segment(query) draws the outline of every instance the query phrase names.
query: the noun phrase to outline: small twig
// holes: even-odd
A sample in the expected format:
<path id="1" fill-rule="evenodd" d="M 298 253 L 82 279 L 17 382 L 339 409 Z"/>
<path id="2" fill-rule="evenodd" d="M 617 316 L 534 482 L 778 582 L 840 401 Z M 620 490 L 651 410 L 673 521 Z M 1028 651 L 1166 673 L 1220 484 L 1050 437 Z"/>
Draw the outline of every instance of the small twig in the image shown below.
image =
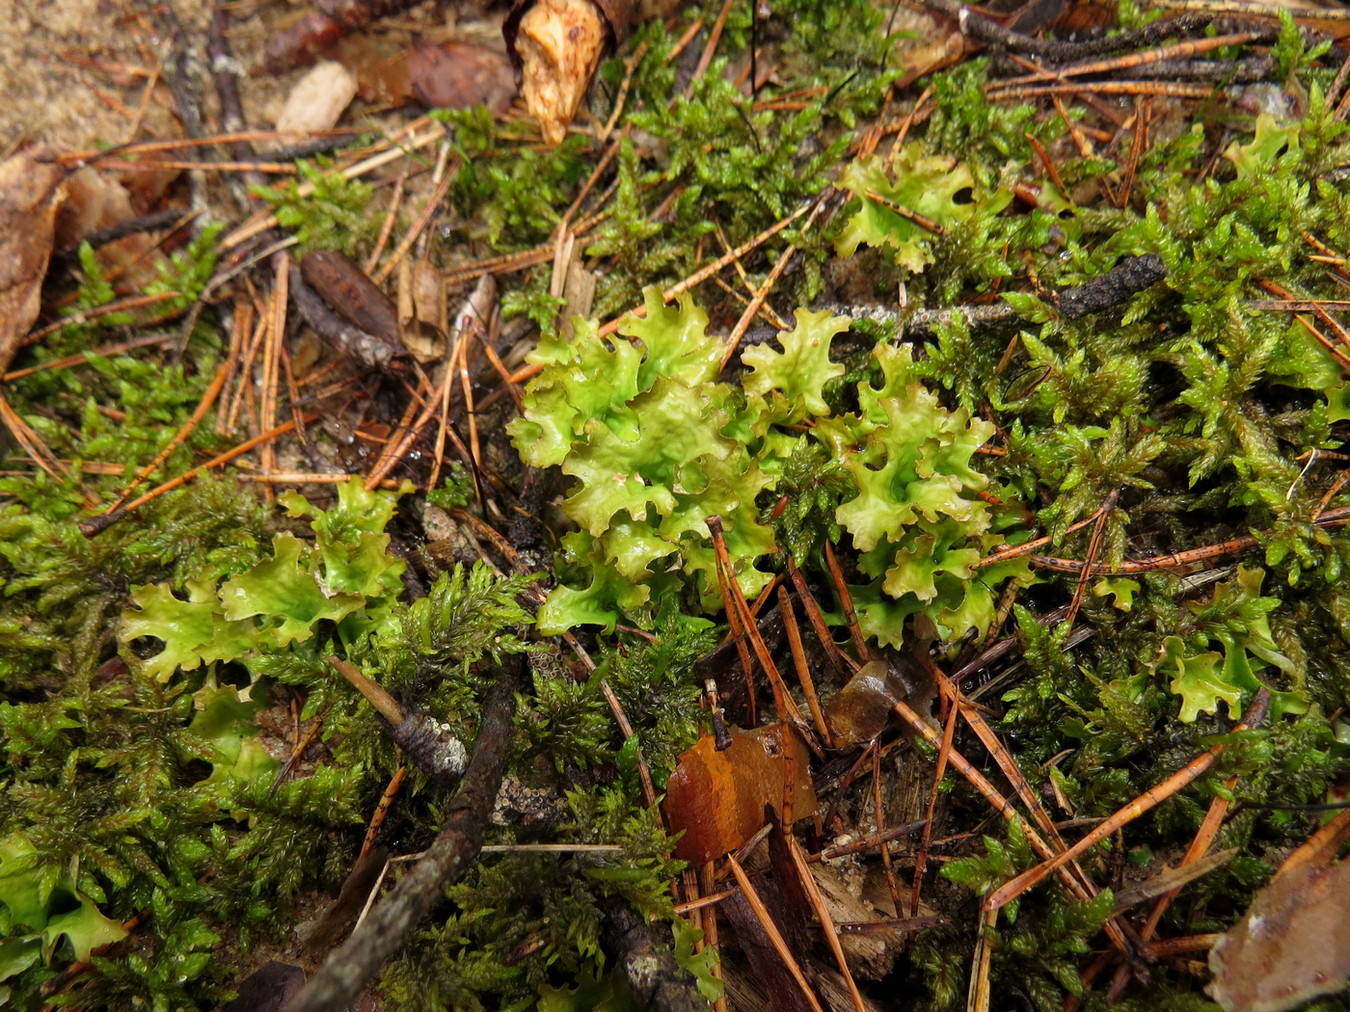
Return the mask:
<path id="1" fill-rule="evenodd" d="M 770 942 L 799 988 L 813 1012 L 824 1012 L 818 999 L 806 979 L 802 970 L 765 905 L 755 889 L 748 875 L 734 855 L 729 855 L 728 860 L 730 868 L 739 885 L 744 898 L 757 918 Z"/>
<path id="2" fill-rule="evenodd" d="M 1061 95 L 1080 95 L 1085 97 L 1099 95 L 1161 95 L 1176 99 L 1208 99 L 1214 96 L 1215 88 L 1209 85 L 1135 79 L 1137 80 L 1067 82 L 1007 87 L 997 82 L 986 86 L 986 98 L 992 102 L 1011 99 L 1020 100 Z"/>
<path id="3" fill-rule="evenodd" d="M 1133 575 L 1161 569 L 1179 568 L 1256 547 L 1269 530 L 1254 535 L 1240 536 L 1220 543 L 1146 559 L 1125 559 L 1113 567 L 1093 571 L 1099 576 Z M 1030 561 L 1034 567 L 1050 571 L 1077 575 L 1082 572 L 1086 564 L 1080 560 L 1064 559 L 1033 554 Z M 1321 512 L 1309 521 L 1320 527 L 1343 526 L 1350 522 L 1350 506 Z"/>
<path id="4" fill-rule="evenodd" d="M 1190 14 L 1168 21 L 1159 21 L 1135 30 L 1082 42 L 1069 42 L 1038 39 L 1003 27 L 978 11 L 952 0 L 923 0 L 923 6 L 956 21 L 962 33 L 982 42 L 1061 61 L 1075 60 L 1109 52 L 1119 52 L 1143 46 L 1154 45 L 1168 38 L 1201 34 L 1213 19 L 1210 14 Z"/>
<path id="5" fill-rule="evenodd" d="M 402 724 L 406 716 L 399 704 L 379 685 L 364 675 L 351 662 L 329 655 L 328 661 L 348 682 L 352 684 L 379 713 L 392 725 Z"/>
<path id="6" fill-rule="evenodd" d="M 1114 308 L 1166 277 L 1166 269 L 1160 257 L 1150 253 L 1145 255 L 1125 257 L 1110 270 L 1080 285 L 1042 293 L 1042 297 L 1065 318 L 1077 319 Z M 929 336 L 940 325 L 949 325 L 960 319 L 973 328 L 1005 324 L 1021 318 L 1009 303 L 998 304 L 966 306 L 942 310 L 921 310 L 907 315 L 882 306 L 831 306 L 832 310 L 857 319 L 864 318 L 893 323 L 902 323 L 908 336 Z"/>
<path id="7" fill-rule="evenodd" d="M 445 887 L 459 879 L 479 853 L 512 746 L 515 693 L 524 687 L 525 664 L 519 656 L 507 658 L 485 700 L 475 747 L 455 796 L 448 802 L 446 823 L 434 843 L 344 944 L 334 951 L 301 993 L 286 1006 L 286 1012 L 324 1012 L 349 1005 L 376 971 L 401 948 L 405 938 L 442 897 Z"/>
<path id="8" fill-rule="evenodd" d="M 998 81 L 999 88 L 1047 80 L 1047 75 L 1058 79 L 1142 68 L 1150 64 L 1180 61 L 1226 46 L 1242 45 L 1266 39 L 1271 33 L 1267 30 L 1243 32 L 1191 41 L 1108 59 L 1047 67 L 1037 73 L 1025 77 Z M 1231 66 L 1215 63 L 1226 72 L 1223 77 L 1232 72 Z"/>
<path id="9" fill-rule="evenodd" d="M 205 471 L 213 469 L 253 449 L 293 430 L 297 422 L 293 419 L 261 434 L 225 452 L 144 494 L 120 509 L 103 513 L 79 524 L 79 531 L 86 537 L 93 537 L 140 508 L 144 504 L 189 482 Z M 317 413 L 303 416 L 306 423 L 318 419 Z"/>
<path id="10" fill-rule="evenodd" d="M 1087 850 L 1197 780 L 1210 769 L 1228 746 L 1220 742 L 1169 777 L 1103 821 L 1071 847 L 1005 883 L 986 898 L 985 907 L 991 910 L 999 909 L 1045 878 L 1049 873 L 1062 870 L 1064 865 L 1074 860 Z M 1248 711 L 1233 729 L 1233 733 L 1254 728 L 1262 722 L 1271 699 L 1269 691 L 1263 687 L 1257 691 Z"/>
<path id="11" fill-rule="evenodd" d="M 232 53 L 228 39 L 229 15 L 226 8 L 217 6 L 214 12 L 208 32 L 207 57 L 220 104 L 221 126 L 226 133 L 243 134 L 248 128 L 239 92 L 239 77 L 244 68 Z M 245 163 L 257 159 L 257 155 L 249 139 L 238 139 L 230 142 L 229 151 L 235 161 Z M 241 168 L 241 175 L 244 183 L 257 185 L 265 183 L 265 176 L 256 168 Z M 237 196 L 246 202 L 248 193 L 240 186 Z M 238 181 L 231 179 L 230 184 L 238 188 Z"/>

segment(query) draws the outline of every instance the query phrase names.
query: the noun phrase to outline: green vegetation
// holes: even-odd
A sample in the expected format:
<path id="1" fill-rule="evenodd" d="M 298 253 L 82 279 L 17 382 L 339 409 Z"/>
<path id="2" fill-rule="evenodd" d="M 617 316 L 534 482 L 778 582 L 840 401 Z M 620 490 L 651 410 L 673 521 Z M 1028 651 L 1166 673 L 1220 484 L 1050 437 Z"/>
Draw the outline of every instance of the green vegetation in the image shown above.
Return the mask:
<path id="1" fill-rule="evenodd" d="M 265 508 L 234 475 L 203 476 L 88 539 L 76 525 L 105 508 L 195 409 L 225 353 L 213 310 L 197 319 L 181 357 L 119 354 L 6 382 L 4 398 L 66 466 L 0 476 L 0 1005 L 202 1009 L 227 996 L 250 949 L 282 940 L 300 902 L 342 883 L 400 755 L 369 705 L 328 666 L 335 654 L 471 743 L 494 663 L 528 651 L 534 681 L 518 700 L 511 781 L 548 798 L 547 842 L 620 845 L 623 850 L 487 855 L 462 879 L 383 979 L 390 1001 L 408 1008 L 632 1008 L 635 1002 L 602 939 L 605 912 L 623 904 L 662 927 L 707 997 L 718 988 L 668 888 L 680 868 L 656 812 L 642 805 L 639 752 L 659 788 L 707 724 L 694 667 L 725 635 L 709 519 L 720 518 L 739 588 L 753 598 L 794 559 L 838 632 L 845 616 L 825 561 L 832 546 L 871 648 L 932 649 L 940 664 L 966 663 L 992 635 L 1017 635 L 989 719 L 1035 788 L 1055 792 L 1066 818 L 1104 818 L 1220 740 L 1228 749 L 1209 773 L 1082 863 L 1101 891 L 1079 904 L 1051 881 L 1011 904 L 992 935 L 991 986 L 1047 1010 L 1078 994 L 1126 857 L 1152 873 L 1187 846 L 1216 792 L 1234 802 L 1216 845 L 1239 853 L 1188 889 L 1160 924 L 1163 935 L 1225 930 L 1316 817 L 1266 804 L 1325 804 L 1350 768 L 1350 535 L 1313 518 L 1350 503 L 1350 492 L 1326 497 L 1346 453 L 1350 384 L 1340 361 L 1270 298 L 1337 299 L 1344 292 L 1318 251 L 1350 252 L 1350 137 L 1323 96 L 1335 68 L 1287 22 L 1273 53 L 1303 111 L 1283 118 L 1213 103 L 1155 132 L 1146 150 L 1071 142 L 1060 116 L 987 100 L 988 61 L 973 59 L 931 78 L 932 112 L 898 144 L 855 159 L 854 144 L 898 76 L 882 12 L 861 0 L 785 0 L 757 30 L 778 76 L 753 98 L 730 81 L 748 65 L 749 5 L 735 5 L 709 72 L 690 83 L 663 24 L 644 25 L 613 164 L 592 193 L 614 189 L 579 244 L 600 276 L 595 317 L 562 330 L 547 270 L 514 280 L 503 304 L 542 329 L 512 443 L 523 464 L 564 475 L 556 564 L 542 578 L 417 558 L 427 594 L 412 602 L 390 531 L 419 501 L 472 510 L 477 483 L 456 463 L 438 490 L 367 493 L 358 479 Z M 527 147 L 480 109 L 445 115 L 458 161 L 445 234 L 487 256 L 547 245 L 605 148 L 579 132 L 548 152 Z M 988 804 L 949 772 L 941 878 L 924 886 L 950 923 L 913 939 L 898 964 L 915 1008 L 958 1008 L 965 996 L 978 899 L 1035 862 L 1018 829 L 987 830 Z M 214 273 L 214 228 L 163 266 L 149 294 L 178 293 L 143 310 L 84 318 L 118 296 L 88 248 L 66 326 L 24 352 L 19 366 L 42 366 L 137 331 L 192 304 Z M 710 285 L 665 306 L 660 291 L 817 198 L 833 183 L 847 204 L 829 220 L 787 229 L 741 261 L 746 292 L 761 285 L 790 243 L 796 258 L 768 300 L 788 328 L 751 336 L 724 369 L 724 335 L 743 307 Z M 260 191 L 304 247 L 366 251 L 378 226 L 368 184 L 301 162 L 303 181 Z M 1069 320 L 1052 297 L 1145 252 L 1162 258 L 1167 278 L 1107 312 Z M 1045 624 L 1076 582 L 1026 555 L 988 563 L 991 554 L 1048 533 L 1044 555 L 1083 560 L 1095 528 L 1068 530 L 1106 504 L 1097 566 L 1074 623 Z M 427 844 L 443 821 L 445 797 L 414 772 L 385 831 L 406 852 Z M 1193 982 L 1164 960 L 1132 998 L 1167 1008 L 1199 1007 Z M 894 324 L 852 321 L 832 300 L 852 271 L 853 289 L 907 302 Z M 323 718 L 318 763 L 282 780 L 294 708 L 303 720 Z M 1117 564 L 1251 536 L 1257 545 L 1175 571 Z M 208 417 L 161 468 L 175 476 L 233 442 Z M 1263 685 L 1274 699 L 1265 727 L 1232 736 L 1232 722 Z M 604 67 L 591 112 L 604 123 L 626 71 L 617 59 Z M 508 487 L 499 516 L 511 517 L 515 461 L 498 429 L 485 437 Z M 40 994 L 75 959 L 93 964 L 66 994 Z M 926 331 L 905 330 L 918 308 L 958 310 Z M 555 636 L 577 635 L 596 664 L 583 672 Z M 645 311 L 602 339 L 599 323 L 643 299 Z M 990 327 L 966 309 L 1007 304 L 1016 319 Z M 534 829 L 495 827 L 492 843 L 535 842 Z M 607 691 L 633 727 L 619 732 Z M 1056 183 L 1029 138 L 1051 154 Z"/>
<path id="2" fill-rule="evenodd" d="M 295 164 L 300 178 L 310 191 L 302 197 L 301 182 L 292 179 L 278 186 L 253 186 L 253 193 L 270 204 L 281 227 L 295 232 L 298 252 L 313 250 L 337 250 L 354 257 L 360 255 L 374 242 L 380 226 L 380 218 L 367 212 L 374 191 L 368 182 L 358 179 L 348 179 L 321 156 L 314 165 L 301 159 Z"/>

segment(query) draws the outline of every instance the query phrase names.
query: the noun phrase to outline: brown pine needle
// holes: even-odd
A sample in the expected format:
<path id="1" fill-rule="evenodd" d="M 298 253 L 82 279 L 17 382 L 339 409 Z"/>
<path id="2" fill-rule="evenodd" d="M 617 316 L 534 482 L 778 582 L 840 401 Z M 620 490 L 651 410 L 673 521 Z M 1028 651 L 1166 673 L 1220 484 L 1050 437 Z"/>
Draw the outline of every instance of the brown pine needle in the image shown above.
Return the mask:
<path id="1" fill-rule="evenodd" d="M 866 665 L 872 658 L 859 624 L 850 592 L 830 542 L 824 540 L 824 554 L 851 636 L 861 664 Z"/>
<path id="2" fill-rule="evenodd" d="M 799 844 L 794 836 L 789 833 L 786 837 L 788 849 L 800 881 L 823 929 L 826 938 L 848 988 L 855 1012 L 864 1012 L 865 1007 L 862 997 L 852 976 L 839 937 L 839 932 L 829 913 L 822 895 Z"/>
<path id="3" fill-rule="evenodd" d="M 728 855 L 729 866 L 741 889 L 742 894 L 756 916 L 775 950 L 797 984 L 813 1012 L 824 1011 L 782 935 L 744 869 L 734 855 Z"/>
<path id="4" fill-rule="evenodd" d="M 293 419 L 255 437 L 225 452 L 144 494 L 120 509 L 101 514 L 81 523 L 78 528 L 84 536 L 91 538 L 137 510 L 146 503 L 189 482 L 202 473 L 220 466 L 253 449 L 291 431 L 297 426 Z M 317 413 L 303 416 L 307 423 L 318 418 Z"/>
<path id="5" fill-rule="evenodd" d="M 372 816 L 356 863 L 360 864 L 374 845 L 381 827 L 406 775 L 407 769 L 406 764 L 396 770 L 382 795 Z"/>
<path id="6" fill-rule="evenodd" d="M 160 467 L 177 448 L 183 444 L 214 405 L 223 388 L 232 363 L 228 360 L 222 364 L 199 403 L 190 417 L 154 459 L 137 471 L 133 479 L 108 509 L 114 510 L 121 506 L 126 500 L 145 479 Z"/>
<path id="7" fill-rule="evenodd" d="M 984 902 L 988 909 L 997 910 L 1043 880 L 1050 873 L 1062 869 L 1064 865 L 1203 776 L 1225 751 L 1226 746 L 1220 742 L 1178 771 L 1103 821 L 1075 844 L 1052 858 L 1017 876 L 990 894 Z M 1261 688 L 1241 721 L 1233 729 L 1233 733 L 1257 726 L 1263 719 L 1270 700 L 1269 690 Z"/>
<path id="8" fill-rule="evenodd" d="M 777 601 L 787 635 L 790 651 L 801 688 L 812 716 L 814 726 L 825 747 L 831 750 L 834 746 L 823 714 L 805 653 L 800 631 L 790 597 L 785 587 L 779 586 L 777 590 Z"/>

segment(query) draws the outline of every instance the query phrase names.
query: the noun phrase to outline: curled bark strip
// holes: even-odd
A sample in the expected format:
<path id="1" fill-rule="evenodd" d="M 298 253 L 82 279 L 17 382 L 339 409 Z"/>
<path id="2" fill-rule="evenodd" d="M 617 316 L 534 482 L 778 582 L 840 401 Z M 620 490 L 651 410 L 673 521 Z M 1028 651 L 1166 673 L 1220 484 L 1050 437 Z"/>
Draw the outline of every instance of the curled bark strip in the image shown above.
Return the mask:
<path id="1" fill-rule="evenodd" d="M 516 0 L 502 28 L 518 85 L 531 113 L 540 121 L 546 140 L 553 145 L 561 142 L 585 94 L 602 57 L 626 37 L 634 14 L 632 0 Z"/>
<path id="2" fill-rule="evenodd" d="M 292 263 L 290 269 L 290 296 L 309 326 L 324 340 L 337 350 L 377 371 L 392 375 L 400 375 L 407 370 L 409 355 L 364 330 L 347 322 L 329 309 L 322 299 L 304 280 L 299 267 Z"/>
<path id="3" fill-rule="evenodd" d="M 449 802 L 445 826 L 430 848 L 344 944 L 332 953 L 301 994 L 286 1006 L 286 1012 L 318 1012 L 347 1007 L 382 964 L 399 950 L 409 932 L 441 898 L 444 888 L 460 878 L 480 852 L 489 818 L 511 750 L 515 695 L 524 685 L 524 660 L 512 656 L 502 665 L 499 676 L 486 697 L 477 739 L 458 792 Z"/>

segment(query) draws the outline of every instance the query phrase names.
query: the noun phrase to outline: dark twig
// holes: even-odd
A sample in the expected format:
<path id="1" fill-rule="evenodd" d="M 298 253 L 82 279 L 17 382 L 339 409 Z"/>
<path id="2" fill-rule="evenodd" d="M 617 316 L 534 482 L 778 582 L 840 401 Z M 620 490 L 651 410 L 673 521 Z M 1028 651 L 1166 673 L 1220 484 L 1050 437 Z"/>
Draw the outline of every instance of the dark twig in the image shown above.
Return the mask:
<path id="1" fill-rule="evenodd" d="M 334 951 L 301 993 L 286 1006 L 286 1012 L 318 1012 L 347 1007 L 381 966 L 401 948 L 405 938 L 441 898 L 445 887 L 461 877 L 480 852 L 488 822 L 512 746 L 515 693 L 524 687 L 525 664 L 521 657 L 509 657 L 501 666 L 497 680 L 487 694 L 474 750 L 457 793 L 448 804 L 445 825 L 432 845 L 345 943 Z"/>
<path id="2" fill-rule="evenodd" d="M 219 6 L 214 12 L 208 34 L 207 53 L 214 82 L 221 107 L 221 130 L 227 134 L 245 133 L 248 129 L 239 93 L 238 80 L 243 68 L 231 51 L 227 34 L 229 14 Z M 231 142 L 228 146 L 231 157 L 237 162 L 249 162 L 257 159 L 256 151 L 250 142 L 241 139 Z M 266 180 L 260 172 L 245 169 L 242 174 L 246 183 L 262 185 Z"/>
<path id="3" fill-rule="evenodd" d="M 619 952 L 622 966 L 640 1006 L 650 1012 L 707 1012 L 708 1003 L 699 992 L 693 975 L 679 966 L 670 948 L 658 946 L 652 930 L 635 912 L 622 903 L 614 903 L 605 911 L 604 922 L 606 940 Z"/>
<path id="4" fill-rule="evenodd" d="M 194 44 L 192 34 L 185 29 L 171 8 L 161 8 L 171 36 L 170 52 L 164 63 L 164 79 L 169 88 L 185 135 L 194 140 L 204 137 L 206 132 L 202 109 L 205 91 L 204 79 L 206 72 L 200 49 Z M 194 238 L 200 234 L 207 208 L 204 176 L 200 170 L 193 170 L 188 173 L 191 209 L 196 215 L 193 221 Z M 201 160 L 194 151 L 186 151 L 183 156 L 192 162 Z"/>
<path id="5" fill-rule="evenodd" d="M 82 240 L 95 249 L 135 234 L 180 226 L 188 220 L 191 214 L 180 207 L 169 207 L 158 211 L 134 217 L 110 226 L 92 231 Z"/>

